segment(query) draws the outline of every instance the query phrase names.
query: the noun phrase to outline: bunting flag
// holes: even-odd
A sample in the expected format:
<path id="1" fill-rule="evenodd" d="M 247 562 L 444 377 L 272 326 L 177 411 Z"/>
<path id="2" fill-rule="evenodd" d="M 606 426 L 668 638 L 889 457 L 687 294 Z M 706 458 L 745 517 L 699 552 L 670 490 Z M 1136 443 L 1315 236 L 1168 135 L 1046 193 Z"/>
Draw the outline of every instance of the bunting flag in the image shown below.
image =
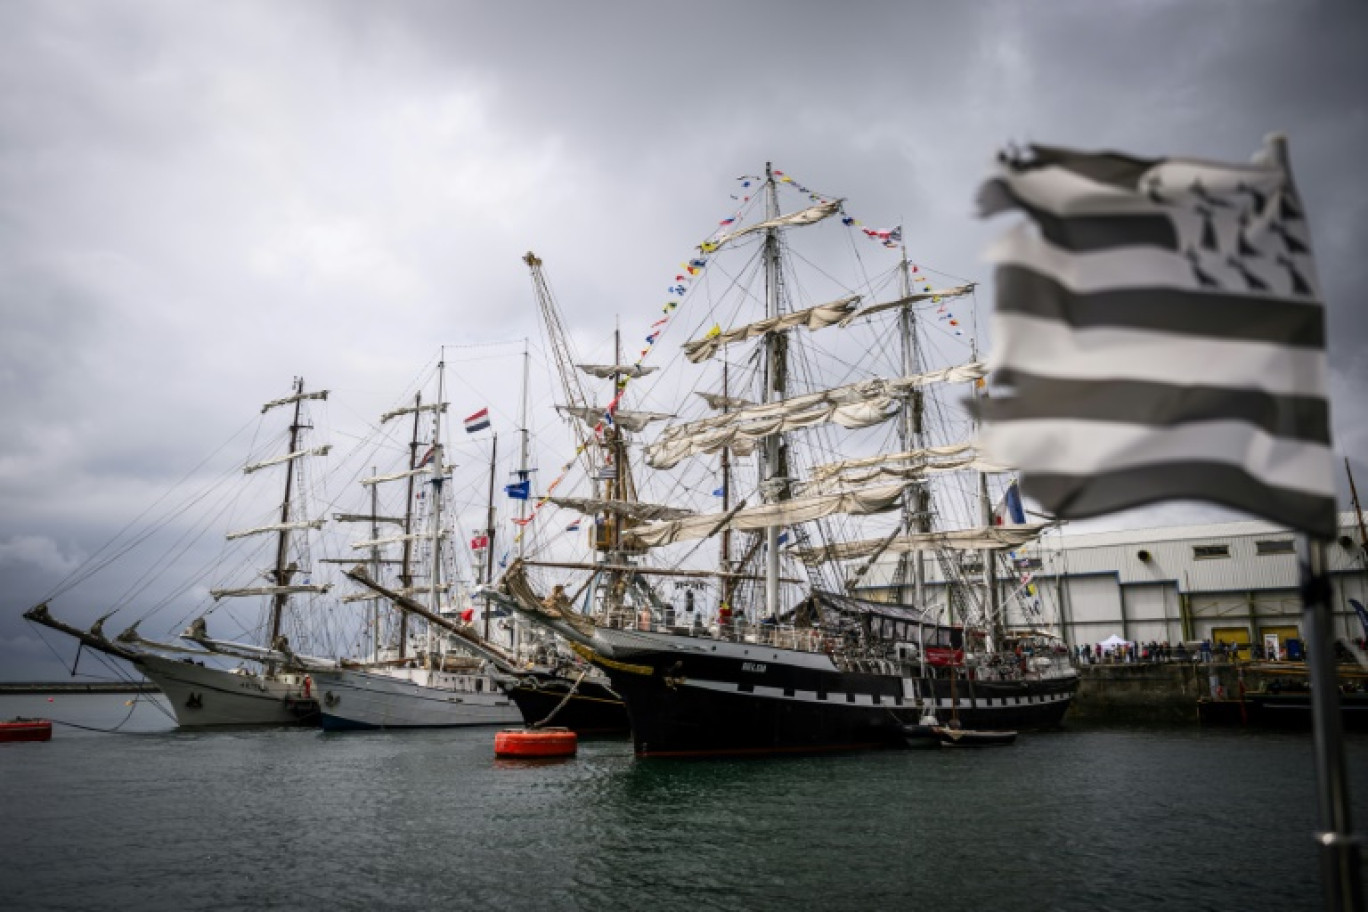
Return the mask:
<path id="1" fill-rule="evenodd" d="M 488 409 L 484 408 L 464 419 L 464 425 L 467 433 L 475 433 L 490 427 L 490 423 Z"/>
<path id="2" fill-rule="evenodd" d="M 1327 388 L 1325 325 L 1306 221 L 1289 172 L 1284 141 L 1277 137 L 1252 165 L 1138 157 L 1035 146 L 1003 156 L 1001 171 L 983 185 L 978 199 L 985 215 L 1018 208 L 1030 218 L 996 244 L 996 308 L 990 368 L 1011 392 L 981 403 L 984 448 L 992 460 L 1021 468 L 1023 491 L 1060 517 L 1083 518 L 1179 497 L 1217 502 L 1326 538 L 1336 534 L 1336 497 Z"/>
<path id="3" fill-rule="evenodd" d="M 566 532 L 578 532 L 581 527 L 581 521 L 578 519 L 571 523 L 566 526 Z"/>
<path id="4" fill-rule="evenodd" d="M 487 535 L 479 534 L 471 538 L 470 546 L 472 550 L 480 551 L 489 547 L 489 539 Z"/>

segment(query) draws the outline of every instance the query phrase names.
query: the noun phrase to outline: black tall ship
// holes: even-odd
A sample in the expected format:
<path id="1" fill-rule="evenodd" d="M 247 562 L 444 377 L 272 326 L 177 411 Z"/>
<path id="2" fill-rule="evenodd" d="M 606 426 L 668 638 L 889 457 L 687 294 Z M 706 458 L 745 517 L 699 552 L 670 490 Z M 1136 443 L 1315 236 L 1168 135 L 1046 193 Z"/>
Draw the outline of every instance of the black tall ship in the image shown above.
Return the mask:
<path id="1" fill-rule="evenodd" d="M 670 425 L 643 449 L 652 474 L 641 485 L 670 489 L 655 499 L 676 509 L 649 517 L 594 500 L 600 546 L 592 563 L 516 560 L 489 596 L 560 635 L 603 673 L 626 704 L 637 754 L 644 757 L 770 754 L 903 746 L 905 729 L 930 714 L 966 728 L 1026 730 L 1059 726 L 1077 690 L 1078 676 L 1061 642 L 1043 631 L 1035 585 L 1007 555 L 1036 538 L 1046 526 L 1026 523 L 1005 467 L 984 461 L 971 441 L 972 425 L 944 387 L 982 396 L 986 370 L 951 308 L 974 291 L 969 282 L 939 288 L 907 255 L 899 229 L 879 232 L 862 226 L 837 198 L 812 191 L 767 166 L 763 177 L 747 178 L 740 210 L 702 244 L 674 287 L 681 315 L 715 290 L 719 295 L 706 314 L 689 313 L 689 324 L 709 328 L 682 348 L 695 365 L 721 356 L 720 383 L 677 378 L 654 387 L 693 391 L 715 414 Z M 818 237 L 833 226 L 864 274 L 854 286 L 841 287 L 817 257 L 791 247 L 790 230 Z M 874 276 L 863 261 L 870 238 L 901 253 L 896 267 Z M 826 304 L 798 306 L 827 296 L 797 281 L 793 264 L 809 264 L 838 297 Z M 621 491 L 629 477 L 627 448 L 618 447 L 605 467 Z M 761 319 L 722 329 L 748 303 L 765 305 Z M 663 583 L 672 576 L 690 581 L 685 608 Z M 780 191 L 803 193 L 806 206 L 782 215 Z M 716 561 L 702 569 L 702 542 L 717 539 Z M 721 509 L 684 512 L 710 491 Z M 582 569 L 593 575 L 584 585 L 565 586 L 566 573 Z M 818 337 L 832 344 L 811 357 L 804 347 Z M 757 342 L 750 356 L 731 355 L 730 346 Z M 607 412 L 616 417 L 628 374 Z M 607 421 L 609 439 L 619 439 L 621 422 Z M 716 270 L 726 281 L 704 282 L 702 274 Z M 761 205 L 759 221 L 736 228 Z M 1002 500 L 994 523 L 994 487 Z"/>

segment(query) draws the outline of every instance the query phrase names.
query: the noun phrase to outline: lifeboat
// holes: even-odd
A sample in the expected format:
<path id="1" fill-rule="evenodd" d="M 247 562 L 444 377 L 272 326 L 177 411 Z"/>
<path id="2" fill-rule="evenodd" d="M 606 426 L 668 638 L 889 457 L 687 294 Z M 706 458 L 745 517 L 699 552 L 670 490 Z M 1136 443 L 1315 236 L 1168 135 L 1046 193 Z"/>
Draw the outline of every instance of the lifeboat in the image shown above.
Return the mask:
<path id="1" fill-rule="evenodd" d="M 577 734 L 567 728 L 546 728 L 542 729 L 508 729 L 497 732 L 495 740 L 495 756 L 501 758 L 515 758 L 532 759 L 557 758 L 574 756 L 577 750 Z"/>
<path id="2" fill-rule="evenodd" d="M 43 719 L 29 719 L 20 717 L 9 721 L 0 722 L 0 742 L 41 741 L 47 741 L 51 739 L 52 730 L 51 721 Z"/>

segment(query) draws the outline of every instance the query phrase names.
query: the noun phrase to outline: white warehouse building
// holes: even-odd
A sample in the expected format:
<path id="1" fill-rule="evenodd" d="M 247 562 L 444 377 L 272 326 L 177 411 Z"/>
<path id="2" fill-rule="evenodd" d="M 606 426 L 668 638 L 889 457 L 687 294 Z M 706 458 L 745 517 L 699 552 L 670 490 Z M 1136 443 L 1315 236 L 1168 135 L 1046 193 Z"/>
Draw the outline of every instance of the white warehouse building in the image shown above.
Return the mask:
<path id="1" fill-rule="evenodd" d="M 1263 520 L 1075 534 L 1055 530 L 1014 552 L 1002 553 L 997 575 L 1005 626 L 1050 630 L 1073 646 L 1096 644 L 1115 634 L 1131 642 L 1175 644 L 1205 640 L 1215 643 L 1262 644 L 1273 634 L 1284 649 L 1287 640 L 1300 640 L 1304 632 L 1293 532 Z M 1356 640 L 1366 633 L 1349 599 L 1368 605 L 1368 571 L 1354 513 L 1340 514 L 1340 538 L 1323 546 L 1326 570 L 1332 582 L 1333 635 Z M 981 553 L 965 552 L 952 557 L 960 567 L 944 567 L 929 555 L 925 562 L 925 602 L 955 622 L 963 619 L 964 605 L 947 606 L 946 572 L 982 582 Z M 865 577 L 857 593 L 866 598 L 914 603 L 913 584 L 895 585 L 896 560 L 878 562 Z"/>

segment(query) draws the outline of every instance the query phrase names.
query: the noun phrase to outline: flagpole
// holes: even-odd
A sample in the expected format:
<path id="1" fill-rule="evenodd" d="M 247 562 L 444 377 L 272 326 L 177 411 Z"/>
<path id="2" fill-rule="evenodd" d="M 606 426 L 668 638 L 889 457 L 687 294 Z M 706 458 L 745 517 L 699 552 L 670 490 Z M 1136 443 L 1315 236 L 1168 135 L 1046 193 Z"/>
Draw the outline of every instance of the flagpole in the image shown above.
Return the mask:
<path id="1" fill-rule="evenodd" d="M 1320 863 L 1326 909 L 1336 912 L 1356 912 L 1363 909 L 1360 857 L 1357 839 L 1352 832 L 1349 791 L 1345 769 L 1341 709 L 1332 645 L 1331 588 L 1329 578 L 1324 572 L 1322 544 L 1299 532 L 1296 538 L 1302 590 L 1303 614 L 1307 632 L 1309 677 L 1311 688 L 1318 789 Z M 1266 143 L 1291 186 L 1292 171 L 1286 136 L 1280 133 L 1268 136 Z"/>
<path id="2" fill-rule="evenodd" d="M 1337 912 L 1354 912 L 1363 908 L 1363 901 L 1358 842 L 1352 831 L 1348 785 L 1345 768 L 1339 692 L 1333 657 L 1330 609 L 1330 581 L 1323 571 L 1323 557 L 1319 542 L 1312 542 L 1303 532 L 1296 536 L 1307 644 L 1307 656 L 1313 713 L 1318 792 L 1320 864 L 1326 910 Z"/>

